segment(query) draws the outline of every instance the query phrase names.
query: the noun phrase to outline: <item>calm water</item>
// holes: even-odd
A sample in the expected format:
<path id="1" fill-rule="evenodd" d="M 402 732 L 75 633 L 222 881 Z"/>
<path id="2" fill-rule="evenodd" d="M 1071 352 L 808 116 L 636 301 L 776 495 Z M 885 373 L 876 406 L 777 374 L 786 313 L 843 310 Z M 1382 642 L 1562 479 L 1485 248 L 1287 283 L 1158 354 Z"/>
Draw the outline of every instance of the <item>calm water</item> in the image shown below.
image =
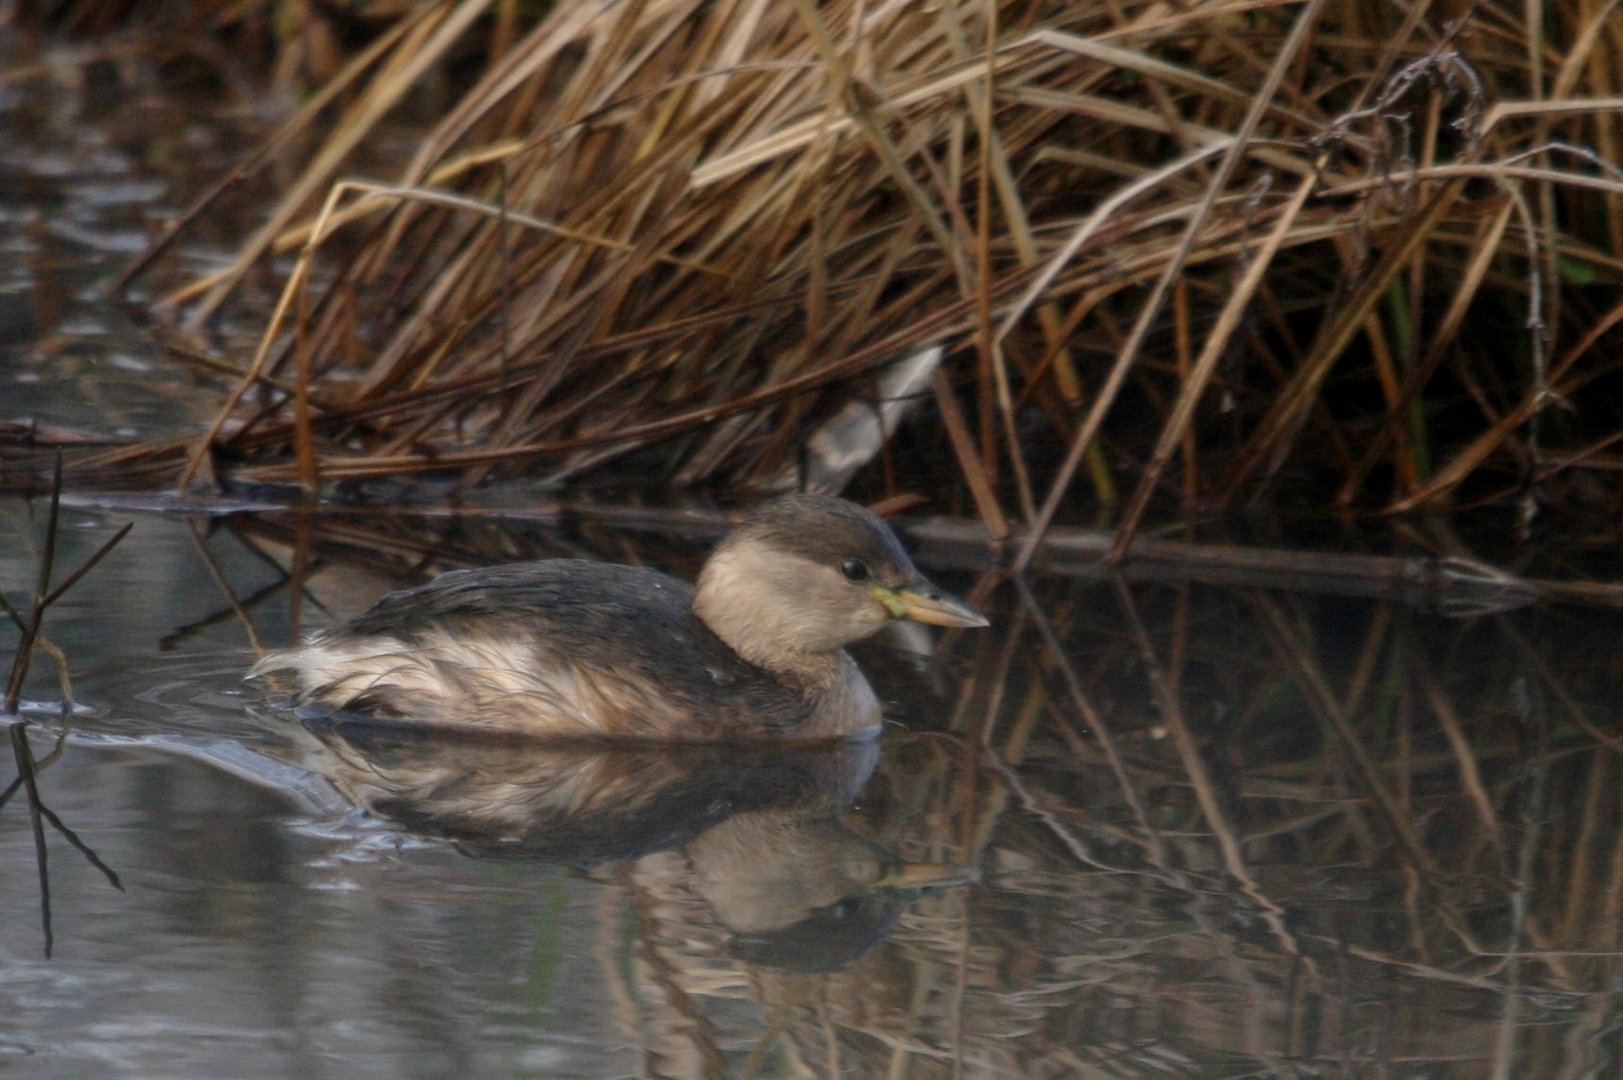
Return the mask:
<path id="1" fill-rule="evenodd" d="M 41 655 L 26 689 L 27 745 L 38 766 L 54 948 L 47 957 L 39 868 L 25 793 L 0 805 L 0 1071 L 33 1077 L 778 1076 L 1593 1077 L 1623 1071 L 1623 844 L 1623 619 L 1569 607 L 1452 619 L 1397 602 L 1256 589 L 1043 577 L 978 593 L 993 629 L 867 649 L 860 656 L 895 720 L 879 742 L 814 753 L 566 754 L 540 747 L 307 726 L 272 709 L 239 679 L 258 651 L 359 611 L 384 591 L 443 568 L 554 554 L 642 561 L 690 575 L 704 547 L 580 520 L 566 533 L 515 520 L 346 513 L 189 517 L 80 497 L 66 508 L 58 575 L 132 519 L 130 538 L 51 612 L 46 633 L 69 656 L 78 710 L 64 729 L 53 662 Z M 187 106 L 133 62 L 25 50 L 13 37 L 0 50 L 32 73 L 0 85 L 0 417 L 144 435 L 197 431 L 219 388 L 168 358 L 99 290 L 212 169 L 228 157 L 233 120 Z M 0 501 L 0 590 L 18 604 L 32 592 L 43 506 Z M 1615 546 L 1589 554 L 1586 572 L 1617 579 Z M 63 832 L 70 829 L 123 885 L 116 889 Z M 16 740 L 0 749 L 0 785 L 12 776 Z M 943 583 L 970 592 L 976 580 L 943 566 Z M 1552 555 L 1528 572 L 1572 573 Z"/>
<path id="2" fill-rule="evenodd" d="M 927 659 L 884 645 L 862 655 L 898 720 L 879 742 L 817 753 L 566 754 L 533 746 L 419 739 L 384 730 L 311 728 L 269 708 L 239 680 L 258 643 L 290 640 L 294 564 L 305 628 L 354 611 L 402 578 L 476 558 L 587 551 L 647 556 L 639 538 L 590 525 L 566 536 L 515 523 L 330 515 L 314 530 L 277 516 L 213 521 L 69 507 L 67 565 L 133 517 L 133 536 L 55 611 L 50 636 L 71 655 L 79 709 L 62 755 L 40 772 L 42 801 L 122 880 L 121 892 L 47 826 L 55 955 L 45 958 L 32 834 L 20 794 L 0 810 L 0 1013 L 9 1018 L 0 1049 L 31 1075 L 760 1075 L 1609 1076 L 1620 1054 L 1617 934 L 1623 876 L 1617 697 L 1621 633 L 1613 615 L 1558 610 L 1458 620 L 1389 604 L 1247 591 L 1040 579 L 1028 598 L 1006 587 L 986 597 L 995 628 L 942 641 Z M 19 599 L 30 581 L 30 507 L 5 504 L 0 581 Z M 45 658 L 30 687 L 34 755 L 50 750 L 59 693 Z M 681 570 L 698 551 L 654 549 Z M 463 553 L 450 559 L 413 555 L 416 544 Z"/>

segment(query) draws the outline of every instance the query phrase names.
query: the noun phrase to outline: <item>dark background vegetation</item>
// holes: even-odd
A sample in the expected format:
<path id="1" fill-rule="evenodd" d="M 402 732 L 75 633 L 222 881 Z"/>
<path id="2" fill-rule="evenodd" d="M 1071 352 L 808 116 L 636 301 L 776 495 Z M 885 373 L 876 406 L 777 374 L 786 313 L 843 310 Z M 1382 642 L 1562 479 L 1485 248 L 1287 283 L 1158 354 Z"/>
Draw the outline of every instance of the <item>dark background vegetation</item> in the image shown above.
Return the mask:
<path id="1" fill-rule="evenodd" d="M 928 493 L 938 509 L 976 516 L 994 533 L 1112 505 L 1124 539 L 1144 514 L 1258 501 L 1390 510 L 1497 500 L 1612 508 L 1618 496 L 1620 279 L 1623 275 L 1623 175 L 1618 168 L 1623 21 L 1601 0 L 1545 4 L 1308 2 L 827 4 L 765 0 L 538 5 L 511 3 L 81 3 L 21 3 L 23 23 L 151 54 L 175 76 L 228 95 L 259 95 L 281 122 L 131 269 L 180 352 L 233 376 L 207 437 L 72 454 L 69 470 L 102 482 L 288 484 L 335 494 L 387 477 L 697 486 L 752 493 L 794 482 L 818 427 L 849 402 L 918 404 L 856 484 L 863 497 Z M 229 265 L 178 281 L 166 245 L 222 217 L 242 236 Z M 224 315 L 267 327 L 257 356 L 213 355 L 208 329 Z M 939 344 L 943 363 L 901 384 L 883 378 L 898 360 Z"/>

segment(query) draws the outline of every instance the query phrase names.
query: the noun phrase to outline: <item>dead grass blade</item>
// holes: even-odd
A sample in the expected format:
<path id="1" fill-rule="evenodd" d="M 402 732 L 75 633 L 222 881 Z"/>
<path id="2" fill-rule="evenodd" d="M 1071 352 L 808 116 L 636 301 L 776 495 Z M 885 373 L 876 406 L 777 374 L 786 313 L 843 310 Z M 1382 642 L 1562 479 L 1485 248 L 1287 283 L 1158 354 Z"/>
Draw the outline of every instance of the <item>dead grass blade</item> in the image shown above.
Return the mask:
<path id="1" fill-rule="evenodd" d="M 877 499 L 948 467 L 960 481 L 942 497 L 1002 534 L 1017 519 L 1029 529 L 1020 564 L 1053 521 L 1113 503 L 1122 470 L 1136 470 L 1122 537 L 1168 506 L 1268 492 L 1286 459 L 1316 467 L 1343 502 L 1364 501 L 1389 462 L 1398 479 L 1381 497 L 1443 499 L 1515 459 L 1573 461 L 1623 420 L 1598 389 L 1585 409 L 1497 424 L 1527 386 L 1575 383 L 1510 349 L 1479 373 L 1458 359 L 1505 336 L 1483 313 L 1537 308 L 1553 342 L 1586 342 L 1578 362 L 1600 387 L 1617 372 L 1596 287 L 1623 280 L 1623 176 L 1616 172 L 1618 94 L 1612 0 L 1591 0 L 1538 28 L 1497 0 L 1440 29 L 1434 5 L 1370 6 L 1198 0 L 1170 8 L 1006 0 L 936 7 L 676 0 L 522 10 L 478 0 L 393 8 L 233 178 L 304 152 L 304 162 L 223 270 L 166 291 L 191 326 L 255 303 L 243 285 L 279 251 L 300 253 L 251 363 L 217 362 L 245 373 L 180 463 L 174 442 L 72 455 L 69 465 L 101 477 L 293 484 L 315 494 L 370 478 L 455 474 L 459 482 L 619 480 L 745 488 L 770 486 L 795 466 L 805 440 L 899 359 L 940 344 L 948 396 L 898 426 L 857 487 Z M 402 119 L 420 129 L 410 159 L 378 182 L 338 181 Z M 1537 276 L 1502 273 L 1503 255 L 1538 243 Z M 1268 248 L 1235 279 L 1232 267 L 1270 214 Z M 1482 200 L 1484 181 L 1521 189 L 1525 212 Z M 434 114 L 412 113 L 429 80 L 448 90 Z M 167 237 L 130 273 L 164 274 Z M 1181 490 L 1161 497 L 1170 453 L 1182 453 Z M 6 446 L 0 452 L 38 470 L 38 452 Z M 1431 462 L 1460 462 L 1438 487 Z"/>
<path id="2" fill-rule="evenodd" d="M 34 596 L 26 616 L 1 595 L 0 606 L 18 629 L 19 640 L 0 703 L 0 714 L 16 715 L 23 684 L 30 670 L 36 649 L 44 649 L 56 662 L 63 693 L 63 716 L 71 715 L 73 697 L 66 658 L 62 651 L 42 636 L 42 628 L 46 611 L 92 569 L 128 534 L 134 523 L 127 523 L 54 587 L 51 583 L 55 561 L 63 477 L 62 454 L 58 451 L 56 458 L 44 539 L 42 544 Z"/>

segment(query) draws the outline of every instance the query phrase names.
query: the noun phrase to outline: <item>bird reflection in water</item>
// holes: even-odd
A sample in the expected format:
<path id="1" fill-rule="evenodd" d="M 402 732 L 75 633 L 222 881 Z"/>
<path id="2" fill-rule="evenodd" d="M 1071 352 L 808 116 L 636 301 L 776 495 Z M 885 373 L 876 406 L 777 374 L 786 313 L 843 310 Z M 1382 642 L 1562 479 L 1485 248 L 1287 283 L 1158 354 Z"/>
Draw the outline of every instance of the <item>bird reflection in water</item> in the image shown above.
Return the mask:
<path id="1" fill-rule="evenodd" d="M 414 836 L 450 841 L 470 856 L 591 867 L 634 860 L 645 880 L 694 900 L 726 935 L 726 950 L 739 961 L 785 971 L 826 971 L 842 966 L 882 941 L 908 903 L 933 890 L 969 883 L 974 872 L 952 864 L 906 863 L 840 819 L 875 770 L 878 740 L 848 740 L 816 745 L 779 743 L 744 746 L 596 744 L 538 740 L 473 732 L 450 732 L 341 716 L 306 719 L 298 731 L 296 764 L 322 776 L 351 804 Z"/>

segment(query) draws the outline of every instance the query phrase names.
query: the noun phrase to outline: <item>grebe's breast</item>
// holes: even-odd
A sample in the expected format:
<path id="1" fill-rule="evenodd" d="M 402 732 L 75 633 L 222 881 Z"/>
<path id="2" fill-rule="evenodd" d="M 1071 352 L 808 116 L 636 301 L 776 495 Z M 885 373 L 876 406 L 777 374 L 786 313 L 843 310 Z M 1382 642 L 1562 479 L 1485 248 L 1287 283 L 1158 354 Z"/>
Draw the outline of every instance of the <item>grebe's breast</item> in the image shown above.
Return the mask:
<path id="1" fill-rule="evenodd" d="M 879 706 L 860 671 L 844 653 L 824 685 L 807 686 L 745 661 L 692 613 L 692 586 L 654 570 L 580 560 L 552 560 L 446 573 L 423 586 L 389 595 L 350 625 L 322 633 L 304 646 L 268 655 L 254 673 L 285 671 L 294 675 L 296 699 L 303 705 L 448 726 L 485 728 L 564 737 L 691 739 L 843 736 L 875 727 Z"/>

